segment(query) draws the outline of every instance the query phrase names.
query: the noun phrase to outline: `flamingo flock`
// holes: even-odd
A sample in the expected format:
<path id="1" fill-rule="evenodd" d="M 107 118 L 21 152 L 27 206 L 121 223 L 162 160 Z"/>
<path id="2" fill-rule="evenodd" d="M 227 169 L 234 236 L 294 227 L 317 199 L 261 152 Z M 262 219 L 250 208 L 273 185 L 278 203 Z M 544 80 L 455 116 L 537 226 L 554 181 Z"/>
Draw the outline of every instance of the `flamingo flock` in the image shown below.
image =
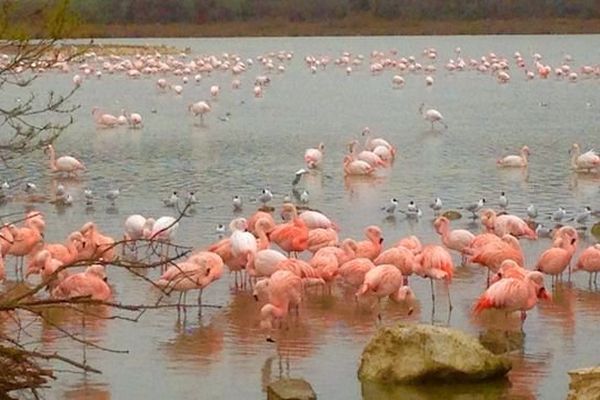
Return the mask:
<path id="1" fill-rule="evenodd" d="M 425 298 L 411 288 L 409 279 L 429 278 L 432 307 L 435 311 L 437 286 L 444 285 L 449 313 L 453 310 L 451 287 L 458 269 L 479 266 L 486 269 L 488 279 L 481 283 L 481 295 L 471 301 L 474 315 L 496 308 L 508 314 L 519 311 L 522 319 L 541 300 L 552 301 L 544 283 L 547 275 L 554 286 L 565 272 L 585 271 L 590 274 L 590 284 L 596 284 L 600 265 L 600 245 L 588 246 L 576 257 L 581 235 L 573 225 L 558 226 L 550 233 L 551 241 L 533 264 L 527 265 L 522 248 L 530 241 L 542 240 L 537 209 L 527 208 L 528 220 L 508 212 L 508 199 L 503 191 L 496 210 L 483 198 L 463 208 L 473 214 L 473 226 L 469 229 L 451 229 L 452 219 L 444 213 L 443 201 L 438 196 L 430 206 L 433 212 L 432 228 L 439 236 L 439 243 L 424 243 L 416 236 L 385 238 L 381 227 L 365 221 L 363 239 L 344 236 L 339 224 L 322 212 L 308 208 L 310 195 L 305 189 L 294 203 L 289 197 L 274 210 L 266 206 L 277 198 L 267 186 L 256 200 L 264 206 L 250 215 L 242 216 L 245 208 L 240 196 L 235 195 L 232 202 L 235 219 L 219 228 L 220 239 L 208 245 L 196 243 L 190 255 L 167 266 L 150 279 L 159 290 L 179 293 L 178 308 L 187 309 L 187 292 L 198 290 L 198 306 L 202 305 L 202 293 L 228 272 L 234 275 L 234 289 L 251 291 L 257 300 L 256 313 L 269 338 L 287 319 L 291 310 L 299 313 L 305 297 L 326 293 L 353 298 L 358 304 L 368 298 L 409 304 L 409 311 Z M 123 222 L 122 243 L 103 233 L 94 220 L 71 232 L 61 243 L 47 243 L 45 237 L 45 221 L 40 211 L 26 214 L 22 224 L 5 224 L 0 230 L 0 280 L 8 280 L 8 259 L 15 258 L 14 280 L 30 279 L 37 274 L 48 287 L 48 296 L 60 299 L 85 296 L 106 302 L 115 295 L 108 284 L 112 266 L 125 257 L 138 257 L 142 242 L 151 242 L 162 261 L 167 260 L 181 222 L 174 216 L 146 217 L 139 213 L 128 216 Z M 212 74 L 232 74 L 231 85 L 210 85 L 198 100 L 186 105 L 189 118 L 205 126 L 220 107 L 219 97 L 229 90 L 251 90 L 255 101 L 261 101 L 294 59 L 294 52 L 278 51 L 243 60 L 238 54 L 197 56 L 177 55 L 100 56 L 90 51 L 73 64 L 59 59 L 21 67 L 21 71 L 78 71 L 71 82 L 84 91 L 87 79 L 122 73 L 129 80 L 152 75 L 152 87 L 159 95 L 175 97 L 192 88 L 202 90 L 204 79 Z M 375 79 L 388 71 L 393 72 L 392 87 L 399 91 L 418 80 L 427 87 L 436 86 L 438 52 L 429 47 L 419 56 L 374 51 L 368 56 L 343 52 L 340 56 L 308 55 L 302 60 L 311 76 L 333 67 L 350 77 L 368 63 L 368 72 Z M 443 65 L 447 75 L 467 72 L 492 77 L 498 83 L 509 86 L 520 70 L 526 80 L 555 78 L 574 83 L 580 79 L 600 79 L 600 65 L 583 65 L 577 71 L 571 58 L 556 67 L 545 64 L 541 55 L 535 53 L 529 63 L 519 52 L 508 58 L 492 53 L 467 59 L 458 48 L 455 56 Z M 390 170 L 403 154 L 391 139 L 377 136 L 366 126 L 357 138 L 349 138 L 340 169 L 345 177 L 375 177 L 380 171 Z M 94 125 L 106 131 L 124 125 L 144 131 L 143 114 L 122 109 L 118 115 L 93 106 L 91 113 Z M 306 167 L 295 174 L 294 188 L 304 176 L 321 173 L 331 152 L 328 142 L 313 142 L 300 156 Z M 56 156 L 54 145 L 46 146 L 51 173 L 67 175 L 75 179 L 83 179 L 91 166 L 70 155 Z M 574 142 L 564 163 L 576 172 L 597 172 L 600 167 L 600 156 Z M 536 153 L 524 144 L 517 153 L 493 160 L 498 168 L 529 168 Z M 449 130 L 448 119 L 432 106 L 421 103 L 417 112 L 431 129 Z M 404 211 L 395 197 L 383 209 L 389 217 L 401 212 L 408 218 L 423 218 L 425 213 L 412 199 Z M 176 210 L 180 199 L 175 191 L 163 204 Z M 75 273 L 65 266 L 84 261 L 90 266 Z M 105 196 L 113 206 L 121 191 L 116 188 Z M 573 219 L 583 225 L 593 212 L 588 208 L 585 214 Z M 244 85 L 244 76 L 260 68 L 250 85 Z M 553 222 L 563 223 L 566 211 L 552 216 Z M 35 191 L 35 185 L 28 182 L 25 191 Z M 191 192 L 187 205 L 197 203 Z M 91 191 L 85 193 L 86 199 L 94 199 Z M 284 219 L 278 222 L 276 210 Z M 457 117 L 450 115 L 451 126 Z"/>

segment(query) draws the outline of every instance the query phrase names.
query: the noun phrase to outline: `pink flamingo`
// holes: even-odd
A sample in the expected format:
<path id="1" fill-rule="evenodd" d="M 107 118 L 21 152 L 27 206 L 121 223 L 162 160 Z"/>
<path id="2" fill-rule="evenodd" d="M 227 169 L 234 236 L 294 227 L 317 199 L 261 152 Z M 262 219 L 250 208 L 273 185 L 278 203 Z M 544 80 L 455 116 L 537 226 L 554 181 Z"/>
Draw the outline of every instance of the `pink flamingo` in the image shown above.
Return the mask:
<path id="1" fill-rule="evenodd" d="M 536 270 L 552 276 L 552 283 L 553 287 L 557 275 L 561 275 L 567 267 L 570 262 L 576 248 L 576 239 L 566 240 L 559 238 L 559 247 L 552 247 L 543 252 L 537 262 L 534 270 Z"/>
<path id="2" fill-rule="evenodd" d="M 17 258 L 16 269 L 16 274 L 18 280 L 19 276 L 23 277 L 23 270 L 24 256 L 29 255 L 43 240 L 41 233 L 36 229 L 25 227 L 18 228 L 14 225 L 10 224 L 8 227 L 12 237 L 12 243 L 8 249 L 7 253 L 16 257 Z"/>
<path id="3" fill-rule="evenodd" d="M 550 299 L 544 287 L 543 275 L 536 271 L 531 271 L 522 278 L 511 277 L 502 279 L 490 286 L 480 297 L 476 302 L 473 310 L 474 314 L 480 314 L 483 310 L 494 308 L 504 310 L 506 314 L 516 311 L 521 311 L 521 320 L 523 324 L 526 317 L 526 311 L 534 307 L 537 303 L 537 298 Z"/>
<path id="4" fill-rule="evenodd" d="M 91 222 L 85 223 L 80 230 L 80 231 L 84 238 L 86 245 L 79 253 L 77 260 L 95 260 L 102 259 L 105 261 L 109 262 L 115 259 L 115 239 L 100 233 L 95 223 Z"/>
<path id="5" fill-rule="evenodd" d="M 270 213 L 262 211 L 257 211 L 251 216 L 247 219 L 248 231 L 256 234 L 255 226 L 259 219 L 268 219 L 270 223 L 271 227 L 276 225 L 275 221 L 273 217 Z"/>
<path id="6" fill-rule="evenodd" d="M 531 154 L 528 146 L 523 146 L 520 151 L 520 155 L 509 155 L 497 160 L 497 165 L 501 167 L 526 167 L 528 164 L 528 156 Z"/>
<path id="7" fill-rule="evenodd" d="M 357 242 L 357 246 L 356 257 L 363 257 L 368 259 L 373 260 L 379 255 L 382 249 L 382 244 L 384 240 L 382 236 L 382 233 L 380 228 L 374 225 L 371 225 L 366 228 L 364 232 L 367 239 L 368 240 Z"/>
<path id="8" fill-rule="evenodd" d="M 52 258 L 56 259 L 67 265 L 73 263 L 78 258 L 79 252 L 83 249 L 85 242 L 83 236 L 78 230 L 69 235 L 65 244 L 45 244 L 41 250 L 45 250 L 49 252 Z M 26 277 L 32 274 L 38 273 L 43 265 L 43 261 L 39 251 L 36 255 L 32 253 L 32 257 L 27 267 Z"/>
<path id="9" fill-rule="evenodd" d="M 384 264 L 374 267 L 365 274 L 363 283 L 356 293 L 356 298 L 369 294 L 375 295 L 378 299 L 378 303 L 380 303 L 381 298 L 388 296 L 391 300 L 398 302 L 402 301 L 405 297 L 402 290 L 404 280 L 401 272 L 394 265 L 388 264 Z M 381 313 L 378 311 L 378 318 L 381 322 Z"/>
<path id="10" fill-rule="evenodd" d="M 92 109 L 92 115 L 97 125 L 104 128 L 110 128 L 115 127 L 118 123 L 118 118 L 111 114 L 106 113 L 102 113 L 98 106 Z"/>
<path id="11" fill-rule="evenodd" d="M 580 148 L 578 144 L 574 143 L 569 151 L 571 155 L 571 166 L 574 170 L 579 171 L 584 171 L 591 172 L 591 170 L 596 168 L 600 166 L 600 157 L 592 150 L 590 150 L 585 153 L 581 154 Z"/>
<path id="12" fill-rule="evenodd" d="M 273 324 L 274 320 L 281 320 L 287 316 L 290 306 L 299 306 L 302 296 L 302 290 L 303 284 L 301 278 L 289 271 L 282 270 L 274 273 L 268 280 L 268 303 L 263 306 L 260 311 L 261 319 L 261 328 L 269 330 L 269 333 L 273 328 Z M 273 341 L 269 334 L 266 341 Z"/>
<path id="13" fill-rule="evenodd" d="M 366 162 L 374 168 L 381 167 L 386 167 L 388 164 L 381 159 L 378 155 L 373 152 L 368 150 L 364 150 L 357 153 L 356 148 L 358 145 L 358 140 L 353 140 L 349 145 L 349 151 L 352 156 L 357 160 L 361 160 Z"/>
<path id="14" fill-rule="evenodd" d="M 319 275 L 319 273 L 316 269 L 312 268 L 310 264 L 305 261 L 298 259 L 294 259 L 290 258 L 282 261 L 277 264 L 277 270 L 287 270 L 293 273 L 302 279 L 305 287 L 316 285 L 324 285 L 325 283 L 323 279 Z"/>
<path id="15" fill-rule="evenodd" d="M 415 255 L 417 255 L 422 251 L 423 247 L 418 237 L 412 235 L 399 240 L 395 245 L 394 243 L 394 247 L 403 247 L 409 250 Z"/>
<path id="16" fill-rule="evenodd" d="M 177 307 L 179 311 L 183 296 L 184 304 L 187 291 L 192 290 L 199 289 L 198 301 L 198 305 L 202 305 L 202 292 L 205 287 L 222 276 L 223 262 L 221 258 L 216 254 L 209 252 L 200 252 L 195 254 L 186 261 L 170 266 L 155 283 L 156 285 L 169 293 L 172 291 L 180 291 Z"/>
<path id="17" fill-rule="evenodd" d="M 64 172 L 68 174 L 73 174 L 80 170 L 83 171 L 86 169 L 83 163 L 73 157 L 69 156 L 63 156 L 56 158 L 54 147 L 50 144 L 45 147 L 45 152 L 49 153 L 50 157 L 50 167 L 53 172 Z"/>
<path id="18" fill-rule="evenodd" d="M 402 274 L 404 278 L 404 284 L 408 285 L 408 276 L 412 275 L 415 268 L 419 268 L 415 255 L 409 250 L 403 247 L 393 247 L 382 252 L 375 258 L 374 263 L 375 265 L 390 264 L 395 266 Z"/>
<path id="19" fill-rule="evenodd" d="M 333 222 L 325 215 L 317 211 L 307 210 L 300 213 L 299 218 L 303 220 L 309 230 L 320 228 L 325 229 L 330 229 L 339 230 L 337 225 Z"/>
<path id="20" fill-rule="evenodd" d="M 506 215 L 496 215 L 496 211 L 489 209 L 484 209 L 481 214 L 481 221 L 489 231 L 494 233 L 498 236 L 501 237 L 506 234 L 510 234 L 516 237 L 520 237 L 522 236 L 533 240 L 537 239 L 537 235 L 535 231 L 530 228 L 526 222 L 517 216 L 508 214 Z"/>
<path id="21" fill-rule="evenodd" d="M 271 231 L 270 236 L 271 241 L 275 243 L 283 250 L 289 254 L 293 252 L 302 252 L 308 248 L 308 229 L 304 221 L 300 218 L 298 216 L 296 207 L 290 203 L 284 203 L 282 210 L 282 214 L 290 213 L 292 217 L 291 222 L 278 225 Z"/>
<path id="22" fill-rule="evenodd" d="M 327 283 L 332 282 L 338 274 L 339 267 L 350 260 L 355 258 L 356 246 L 356 242 L 351 239 L 347 239 L 342 242 L 341 247 L 333 246 L 323 247 L 316 252 L 309 262 L 312 267 L 318 270 L 321 277 Z"/>
<path id="23" fill-rule="evenodd" d="M 503 261 L 509 259 L 514 261 L 518 264 L 522 266 L 524 265 L 524 256 L 520 245 L 517 239 L 511 235 L 508 234 L 503 236 L 501 240 L 495 240 L 488 243 L 475 249 L 470 259 L 470 262 L 482 265 L 488 267 L 488 275 L 487 280 L 489 285 L 490 271 L 497 272 Z"/>
<path id="24" fill-rule="evenodd" d="M 329 228 L 324 229 L 322 228 L 315 229 L 309 230 L 308 237 L 308 251 L 314 254 L 320 249 L 324 247 L 336 246 L 338 242 L 338 236 L 337 232 L 333 229 Z"/>
<path id="25" fill-rule="evenodd" d="M 448 286 L 453 277 L 454 267 L 451 256 L 443 247 L 436 245 L 427 245 L 417 257 L 418 267 L 414 271 L 414 273 L 422 277 L 430 279 L 432 295 L 432 313 L 435 313 L 435 296 L 433 282 L 434 279 L 439 280 L 444 280 Z M 449 286 L 448 287 L 448 295 L 449 311 L 451 311 L 453 307 L 451 302 Z"/>
<path id="26" fill-rule="evenodd" d="M 364 161 L 360 160 L 354 160 L 351 155 L 345 155 L 343 162 L 344 174 L 347 176 L 364 176 L 371 175 L 375 170 L 370 164 Z"/>
<path id="27" fill-rule="evenodd" d="M 360 258 L 355 258 L 346 262 L 339 267 L 338 274 L 343 282 L 353 287 L 359 287 L 364 282 L 364 278 L 367 272 L 372 269 L 375 268 L 375 264 L 371 260 L 367 258 Z"/>
<path id="28" fill-rule="evenodd" d="M 52 258 L 51 254 L 47 250 L 43 250 L 39 253 L 38 257 L 41 261 L 41 268 L 40 273 L 42 280 L 46 285 L 50 292 L 69 276 L 69 272 L 65 269 L 63 269 L 58 272 L 55 272 L 64 265 L 61 261 L 56 259 Z"/>
<path id="29" fill-rule="evenodd" d="M 208 102 L 206 101 L 199 101 L 194 103 L 193 103 L 188 106 L 188 110 L 192 113 L 194 117 L 200 115 L 201 123 L 204 123 L 204 115 L 208 114 L 211 110 L 211 108 Z"/>
<path id="30" fill-rule="evenodd" d="M 93 300 L 104 301 L 108 301 L 112 295 L 111 290 L 106 281 L 107 279 L 102 265 L 90 265 L 84 272 L 71 275 L 65 278 L 52 290 L 52 296 L 56 298 L 62 299 L 78 297 L 89 297 Z"/>
<path id="31" fill-rule="evenodd" d="M 445 217 L 441 216 L 436 219 L 434 223 L 434 227 L 437 233 L 441 235 L 443 244 L 451 250 L 454 250 L 460 253 L 462 258 L 462 262 L 464 263 L 467 252 L 465 250 L 471 243 L 475 237 L 471 232 L 463 229 L 457 229 L 450 231 L 449 224 L 450 226 L 450 221 Z"/>
<path id="32" fill-rule="evenodd" d="M 597 282 L 597 276 L 600 269 L 600 244 L 596 244 L 585 249 L 580 255 L 576 265 L 576 270 L 581 270 L 589 272 L 589 286 L 593 285 L 592 284 L 592 274 L 594 278 L 593 281 L 596 286 Z"/>
<path id="33" fill-rule="evenodd" d="M 312 169 L 319 167 L 322 161 L 324 149 L 325 148 L 324 143 L 320 143 L 316 148 L 310 148 L 306 150 L 304 156 L 304 160 L 308 168 Z"/>

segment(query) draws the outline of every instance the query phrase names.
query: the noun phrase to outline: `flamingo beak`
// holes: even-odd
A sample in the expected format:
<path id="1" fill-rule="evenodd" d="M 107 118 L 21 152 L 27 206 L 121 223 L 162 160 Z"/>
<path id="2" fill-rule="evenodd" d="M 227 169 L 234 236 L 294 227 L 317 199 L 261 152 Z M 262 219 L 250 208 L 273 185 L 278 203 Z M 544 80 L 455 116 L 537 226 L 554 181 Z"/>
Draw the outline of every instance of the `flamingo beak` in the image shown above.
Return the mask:
<path id="1" fill-rule="evenodd" d="M 108 278 L 106 277 L 104 277 L 103 280 L 104 282 L 108 282 Z"/>
<path id="2" fill-rule="evenodd" d="M 544 287 L 543 287 L 539 289 L 538 294 L 538 298 L 546 300 L 552 300 L 552 296 L 548 293 Z"/>
<path id="3" fill-rule="evenodd" d="M 253 297 L 254 297 L 255 301 L 257 301 L 258 303 L 259 299 L 258 295 L 255 294 Z"/>
<path id="4" fill-rule="evenodd" d="M 382 244 L 384 240 L 384 238 L 380 238 L 379 241 L 380 244 Z"/>

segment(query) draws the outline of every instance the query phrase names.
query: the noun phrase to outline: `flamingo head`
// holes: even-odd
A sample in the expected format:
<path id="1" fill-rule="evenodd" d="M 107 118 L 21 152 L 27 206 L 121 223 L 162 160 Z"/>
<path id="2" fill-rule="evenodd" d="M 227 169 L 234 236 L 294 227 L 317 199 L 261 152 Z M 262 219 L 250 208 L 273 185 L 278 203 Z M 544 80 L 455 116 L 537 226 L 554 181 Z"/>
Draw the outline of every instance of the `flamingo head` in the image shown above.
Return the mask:
<path id="1" fill-rule="evenodd" d="M 439 232 L 442 228 L 443 227 L 448 225 L 449 224 L 449 220 L 445 217 L 443 216 L 439 216 L 434 222 L 434 228 Z"/>
<path id="2" fill-rule="evenodd" d="M 525 145 L 525 146 L 522 147 L 521 152 L 527 154 L 528 156 L 532 154 L 531 153 L 529 147 Z"/>

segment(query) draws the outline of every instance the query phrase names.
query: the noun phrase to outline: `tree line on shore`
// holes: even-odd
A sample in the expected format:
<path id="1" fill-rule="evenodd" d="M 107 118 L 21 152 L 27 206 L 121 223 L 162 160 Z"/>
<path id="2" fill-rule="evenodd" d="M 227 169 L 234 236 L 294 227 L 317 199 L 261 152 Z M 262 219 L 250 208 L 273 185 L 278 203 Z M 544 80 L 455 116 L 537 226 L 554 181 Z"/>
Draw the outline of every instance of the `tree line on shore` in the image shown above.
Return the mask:
<path id="1" fill-rule="evenodd" d="M 358 13 L 369 13 L 376 17 L 385 18 L 397 18 L 409 20 L 464 20 L 497 19 L 556 18 L 600 18 L 600 1 L 596 0 L 305 0 L 301 1 L 295 0 L 70 0 L 71 9 L 83 23 L 107 24 L 114 23 L 125 24 L 136 23 L 140 24 L 155 23 L 200 23 L 222 21 L 241 21 L 257 19 L 280 18 L 292 21 L 324 21 L 340 19 Z M 18 6 L 21 15 L 27 16 L 39 9 L 40 0 L 11 1 Z M 0 3 L 7 3 L 7 0 L 0 0 Z"/>

